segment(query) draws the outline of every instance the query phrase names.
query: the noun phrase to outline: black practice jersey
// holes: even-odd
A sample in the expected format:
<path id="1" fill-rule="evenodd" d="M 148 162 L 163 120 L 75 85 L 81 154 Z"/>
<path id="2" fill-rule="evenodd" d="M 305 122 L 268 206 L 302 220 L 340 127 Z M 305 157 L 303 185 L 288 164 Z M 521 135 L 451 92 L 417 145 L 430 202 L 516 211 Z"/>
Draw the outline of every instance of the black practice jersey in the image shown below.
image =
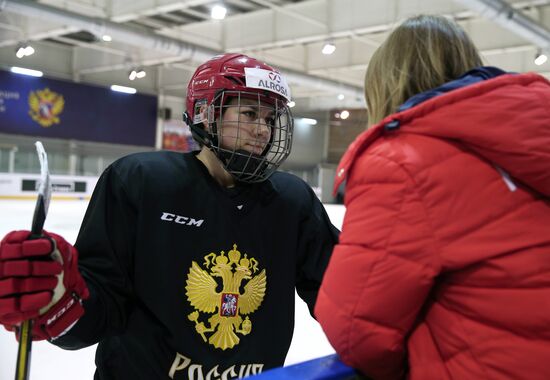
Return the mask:
<path id="1" fill-rule="evenodd" d="M 294 288 L 312 310 L 320 283 L 338 233 L 312 189 L 301 179 L 286 173 L 276 172 L 265 182 L 226 189 L 218 185 L 194 153 L 155 152 L 130 155 L 115 162 L 101 176 L 95 189 L 75 245 L 79 252 L 79 266 L 92 294 L 84 304 L 86 313 L 67 334 L 53 342 L 63 348 L 76 349 L 99 342 L 96 354 L 96 379 L 205 379 L 209 380 L 239 378 L 283 365 L 292 337 L 294 324 Z"/>

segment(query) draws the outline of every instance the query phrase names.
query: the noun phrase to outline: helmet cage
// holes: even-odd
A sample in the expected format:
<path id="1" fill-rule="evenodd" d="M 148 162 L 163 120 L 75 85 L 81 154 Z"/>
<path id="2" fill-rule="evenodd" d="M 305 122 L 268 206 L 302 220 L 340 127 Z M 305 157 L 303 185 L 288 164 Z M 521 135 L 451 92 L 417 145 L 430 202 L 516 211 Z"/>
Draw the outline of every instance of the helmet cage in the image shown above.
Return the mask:
<path id="1" fill-rule="evenodd" d="M 262 91 L 245 91 L 223 90 L 218 93 L 207 107 L 206 112 L 207 131 L 210 141 L 209 147 L 221 161 L 224 167 L 237 181 L 251 183 L 264 181 L 283 163 L 290 153 L 292 141 L 293 127 L 293 118 L 284 98 Z M 224 123 L 224 115 L 227 109 L 237 107 L 238 120 Z M 256 117 L 243 121 L 241 114 L 254 113 Z M 265 128 L 268 128 L 268 137 L 265 136 Z M 262 120 L 263 115 L 267 115 L 266 120 Z M 230 127 L 234 135 L 229 135 Z"/>

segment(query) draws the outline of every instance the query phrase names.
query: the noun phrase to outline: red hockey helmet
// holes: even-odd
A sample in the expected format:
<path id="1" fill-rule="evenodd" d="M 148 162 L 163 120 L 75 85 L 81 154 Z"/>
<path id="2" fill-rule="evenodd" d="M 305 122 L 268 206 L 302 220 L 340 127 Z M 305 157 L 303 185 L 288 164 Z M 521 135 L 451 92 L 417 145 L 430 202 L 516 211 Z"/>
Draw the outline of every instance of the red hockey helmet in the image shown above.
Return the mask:
<path id="1" fill-rule="evenodd" d="M 293 119 L 287 104 L 290 100 L 290 91 L 285 79 L 278 70 L 253 58 L 240 54 L 223 54 L 215 57 L 198 67 L 190 81 L 188 86 L 184 119 L 191 129 L 194 138 L 201 144 L 211 149 L 221 161 L 225 168 L 236 180 L 244 182 L 259 182 L 268 178 L 289 155 L 292 143 Z M 223 116 L 228 107 L 254 107 L 258 114 L 268 109 L 271 115 L 269 124 L 270 132 L 269 141 L 263 145 L 261 153 L 243 149 L 236 143 L 232 146 L 223 143 Z M 249 146 L 261 144 L 258 142 L 248 142 Z M 258 120 L 256 128 L 261 128 Z"/>

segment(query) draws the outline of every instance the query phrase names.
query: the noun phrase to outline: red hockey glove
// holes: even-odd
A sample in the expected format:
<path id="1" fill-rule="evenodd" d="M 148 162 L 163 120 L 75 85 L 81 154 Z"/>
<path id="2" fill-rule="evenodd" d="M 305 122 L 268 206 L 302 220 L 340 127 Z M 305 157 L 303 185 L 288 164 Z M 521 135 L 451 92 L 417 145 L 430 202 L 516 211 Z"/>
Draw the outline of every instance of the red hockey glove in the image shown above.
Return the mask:
<path id="1" fill-rule="evenodd" d="M 29 240 L 30 231 L 13 231 L 6 235 L 0 244 L 0 321 L 8 330 L 13 331 L 22 321 L 34 319 L 32 334 L 33 340 L 54 339 L 71 327 L 85 313 L 80 301 L 89 297 L 89 293 L 86 284 L 78 271 L 77 260 L 78 254 L 75 248 L 58 235 L 44 231 L 44 238 Z"/>

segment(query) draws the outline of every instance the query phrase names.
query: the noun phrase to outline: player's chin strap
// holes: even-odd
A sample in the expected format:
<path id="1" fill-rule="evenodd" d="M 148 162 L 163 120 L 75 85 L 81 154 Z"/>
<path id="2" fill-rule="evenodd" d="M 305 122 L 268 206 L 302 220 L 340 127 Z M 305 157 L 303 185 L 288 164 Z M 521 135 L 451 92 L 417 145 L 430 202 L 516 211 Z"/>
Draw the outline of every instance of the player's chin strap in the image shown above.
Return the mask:
<path id="1" fill-rule="evenodd" d="M 212 147 L 212 145 L 217 143 L 217 137 L 212 138 L 203 127 L 205 126 L 201 123 L 194 123 L 187 112 L 183 112 L 183 120 L 190 128 L 192 135 L 192 137 L 202 145 L 204 145 L 210 148 Z M 215 124 L 214 127 L 215 129 Z"/>
<path id="2" fill-rule="evenodd" d="M 245 150 L 238 150 L 230 152 L 222 150 L 217 154 L 222 160 L 227 171 L 232 174 L 237 181 L 247 183 L 260 182 L 264 181 L 267 177 L 265 174 L 269 166 L 263 157 L 249 152 Z"/>

